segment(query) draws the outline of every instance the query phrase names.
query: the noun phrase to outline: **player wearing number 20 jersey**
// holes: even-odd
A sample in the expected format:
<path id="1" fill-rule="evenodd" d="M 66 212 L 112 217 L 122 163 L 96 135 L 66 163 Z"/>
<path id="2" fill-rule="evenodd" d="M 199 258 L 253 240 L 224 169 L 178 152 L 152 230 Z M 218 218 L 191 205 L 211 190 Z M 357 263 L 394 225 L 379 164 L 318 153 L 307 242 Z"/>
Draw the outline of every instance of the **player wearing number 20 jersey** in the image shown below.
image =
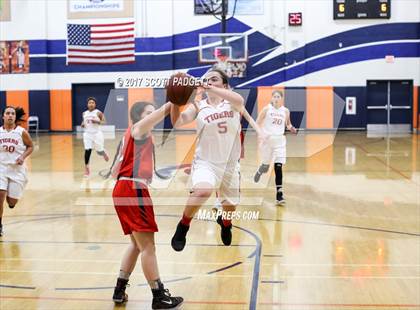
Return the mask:
<path id="1" fill-rule="evenodd" d="M 27 174 L 24 162 L 27 156 L 32 152 L 33 148 L 32 142 L 30 137 L 26 130 L 15 123 L 21 121 L 21 117 L 25 114 L 22 108 L 6 107 L 2 114 L 3 124 L 0 128 L 0 237 L 3 232 L 2 220 L 4 200 L 6 200 L 10 208 L 13 208 L 21 197 L 25 186 L 27 182 Z"/>
<path id="2" fill-rule="evenodd" d="M 287 115 L 287 108 L 283 106 L 275 107 L 271 104 L 268 104 L 266 114 L 262 125 L 262 129 L 267 136 L 268 137 L 267 142 L 261 149 L 262 163 L 269 165 L 272 158 L 274 158 L 274 162 L 278 162 L 284 164 L 286 163 L 286 139 L 284 135 L 285 130 L 285 126 Z"/>
<path id="3" fill-rule="evenodd" d="M 286 162 L 286 139 L 284 135 L 286 126 L 293 134 L 297 132 L 291 123 L 290 118 L 290 112 L 284 105 L 284 96 L 283 91 L 277 90 L 273 90 L 272 95 L 271 102 L 262 110 L 258 117 L 257 122 L 262 128 L 267 138 L 260 148 L 260 152 L 262 157 L 262 163 L 259 168 L 254 177 L 254 182 L 259 182 L 261 175 L 268 172 L 271 161 L 274 160 L 274 167 L 276 178 L 276 203 L 281 204 L 285 202 L 282 188 L 283 176 L 282 167 Z"/>
<path id="4" fill-rule="evenodd" d="M 8 196 L 16 199 L 20 198 L 27 181 L 27 173 L 25 164 L 20 165 L 16 163 L 16 160 L 25 153 L 26 147 L 23 141 L 22 134 L 24 132 L 24 128 L 17 126 L 13 129 L 9 131 L 2 126 L 0 129 L 0 190 L 8 191 Z M 11 186 L 10 182 L 15 184 L 15 186 Z"/>

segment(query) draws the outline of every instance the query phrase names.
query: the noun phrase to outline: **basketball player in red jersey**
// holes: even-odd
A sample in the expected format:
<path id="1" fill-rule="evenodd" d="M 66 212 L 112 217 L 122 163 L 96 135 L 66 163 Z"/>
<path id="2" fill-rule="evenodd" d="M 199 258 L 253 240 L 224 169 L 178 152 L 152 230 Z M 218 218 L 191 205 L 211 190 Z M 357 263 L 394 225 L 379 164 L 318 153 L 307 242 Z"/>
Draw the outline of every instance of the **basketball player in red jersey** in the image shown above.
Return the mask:
<path id="1" fill-rule="evenodd" d="M 183 297 L 172 297 L 169 292 L 164 286 L 160 279 L 155 249 L 154 233 L 158 231 L 154 216 L 153 205 L 148 190 L 148 185 L 151 181 L 153 174 L 153 143 L 151 131 L 153 127 L 163 119 L 170 111 L 172 105 L 169 101 L 156 111 L 152 103 L 144 102 L 137 102 L 131 108 L 130 115 L 133 125 L 128 128 L 122 140 L 118 159 L 113 169 L 113 174 L 118 180 L 113 191 L 113 200 L 124 234 L 129 235 L 131 242 L 126 251 L 122 260 L 120 272 L 114 292 L 113 299 L 117 304 L 127 301 L 128 297 L 125 291 L 130 275 L 136 264 L 137 258 L 141 253 L 141 262 L 144 275 L 148 282 L 153 293 L 152 309 L 171 309 L 180 305 L 183 301 Z"/>

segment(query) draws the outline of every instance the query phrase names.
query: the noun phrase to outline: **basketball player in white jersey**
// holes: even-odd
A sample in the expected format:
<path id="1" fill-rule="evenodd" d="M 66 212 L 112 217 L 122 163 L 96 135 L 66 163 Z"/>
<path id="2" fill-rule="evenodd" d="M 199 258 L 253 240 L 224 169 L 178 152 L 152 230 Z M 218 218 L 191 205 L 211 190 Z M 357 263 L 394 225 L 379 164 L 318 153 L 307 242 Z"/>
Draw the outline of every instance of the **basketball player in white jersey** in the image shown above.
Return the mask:
<path id="1" fill-rule="evenodd" d="M 173 105 L 171 109 L 171 121 L 175 128 L 196 120 L 198 138 L 191 173 L 192 188 L 181 220 L 178 224 L 171 242 L 173 249 L 181 252 L 185 246 L 187 233 L 193 216 L 211 195 L 213 191 L 217 191 L 222 202 L 223 210 L 230 213 L 235 210 L 239 202 L 239 169 L 238 162 L 241 150 L 240 141 L 240 113 L 244 108 L 244 99 L 238 94 L 229 89 L 228 78 L 223 71 L 216 69 L 211 69 L 205 76 L 206 83 L 199 87 L 199 91 L 206 91 L 207 98 L 199 102 L 189 105 L 181 114 L 178 106 Z M 230 245 L 232 237 L 232 225 L 229 217 L 225 218 L 219 217 L 216 222 L 221 226 L 221 237 L 224 245 Z"/>
<path id="2" fill-rule="evenodd" d="M 282 167 L 286 162 L 286 139 L 284 135 L 285 131 L 285 127 L 293 133 L 297 133 L 296 128 L 291 124 L 290 117 L 290 112 L 284 105 L 284 95 L 282 91 L 274 90 L 272 93 L 271 103 L 263 108 L 257 119 L 257 123 L 262 129 L 268 137 L 260 147 L 260 151 L 262 158 L 262 163 L 254 177 L 255 183 L 259 182 L 261 175 L 269 170 L 269 166 L 272 160 L 274 160 L 274 164 L 276 188 L 276 203 L 281 204 L 285 202 L 282 189 Z"/>
<path id="3" fill-rule="evenodd" d="M 84 128 L 83 139 L 85 151 L 85 171 L 84 176 L 89 178 L 90 172 L 89 164 L 92 151 L 93 147 L 95 149 L 98 155 L 103 156 L 104 160 L 108 162 L 109 158 L 104 148 L 104 136 L 100 128 L 100 124 L 104 123 L 105 119 L 103 113 L 96 108 L 96 99 L 93 97 L 89 97 L 87 100 L 87 108 L 89 109 L 83 112 L 83 121 L 81 125 Z"/>
<path id="4" fill-rule="evenodd" d="M 2 114 L 3 125 L 0 129 L 0 236 L 2 236 L 3 230 L 2 222 L 3 208 L 4 201 L 7 201 L 10 208 L 14 208 L 23 193 L 24 188 L 27 182 L 27 171 L 24 163 L 26 158 L 33 152 L 33 143 L 27 131 L 23 128 L 17 125 L 17 122 L 22 121 L 22 118 L 25 113 L 23 109 L 7 106 Z"/>

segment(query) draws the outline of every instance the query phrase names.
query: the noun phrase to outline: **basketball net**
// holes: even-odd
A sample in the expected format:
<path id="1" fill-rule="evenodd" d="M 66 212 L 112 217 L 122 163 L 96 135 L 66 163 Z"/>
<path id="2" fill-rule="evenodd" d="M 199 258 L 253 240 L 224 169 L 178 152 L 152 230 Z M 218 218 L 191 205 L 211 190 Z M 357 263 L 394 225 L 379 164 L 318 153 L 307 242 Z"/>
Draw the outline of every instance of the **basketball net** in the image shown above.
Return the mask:
<path id="1" fill-rule="evenodd" d="M 232 72 L 229 61 L 228 60 L 228 56 L 224 55 L 221 55 L 217 56 L 217 63 L 212 67 L 219 69 L 223 71 L 227 74 L 229 78 L 232 77 Z"/>

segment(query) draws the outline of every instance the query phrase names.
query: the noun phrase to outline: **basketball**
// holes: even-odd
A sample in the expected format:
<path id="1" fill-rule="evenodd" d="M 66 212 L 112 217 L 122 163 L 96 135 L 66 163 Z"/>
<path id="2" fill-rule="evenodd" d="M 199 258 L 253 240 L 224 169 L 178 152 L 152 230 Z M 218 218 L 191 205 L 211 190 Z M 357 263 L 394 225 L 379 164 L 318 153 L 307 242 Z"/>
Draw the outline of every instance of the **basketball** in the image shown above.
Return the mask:
<path id="1" fill-rule="evenodd" d="M 177 105 L 185 105 L 189 101 L 192 94 L 196 86 L 196 80 L 191 76 L 185 73 L 176 73 L 170 77 L 166 85 L 167 96 L 167 100 Z"/>

